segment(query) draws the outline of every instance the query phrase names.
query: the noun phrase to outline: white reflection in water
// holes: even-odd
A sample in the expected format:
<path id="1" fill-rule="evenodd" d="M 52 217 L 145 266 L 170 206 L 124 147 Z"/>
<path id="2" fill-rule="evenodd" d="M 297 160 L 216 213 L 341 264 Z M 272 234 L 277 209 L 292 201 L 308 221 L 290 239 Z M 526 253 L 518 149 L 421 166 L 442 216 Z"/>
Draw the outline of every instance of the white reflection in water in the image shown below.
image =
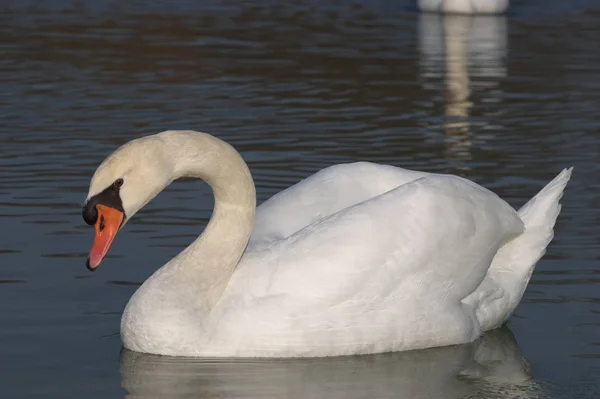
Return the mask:
<path id="1" fill-rule="evenodd" d="M 376 355 L 327 358 L 268 360 L 239 359 L 201 359 L 168 357 L 144 354 L 123 350 L 121 354 L 121 373 L 122 385 L 129 393 L 129 398 L 163 397 L 176 398 L 192 397 L 205 398 L 345 398 L 404 398 L 408 399 L 433 398 L 445 399 L 466 398 L 540 398 L 544 394 L 531 378 L 528 362 L 524 359 L 511 331 L 505 327 L 486 334 L 476 342 L 464 345 Z"/>
<path id="2" fill-rule="evenodd" d="M 463 164 L 470 160 L 474 138 L 471 129 L 472 121 L 470 115 L 475 100 L 481 103 L 494 104 L 499 107 L 500 80 L 506 76 L 505 58 L 507 50 L 507 38 L 506 19 L 502 16 L 482 16 L 421 14 L 419 18 L 420 68 L 422 80 L 426 82 L 425 89 L 436 89 L 440 80 L 444 81 L 445 117 L 444 128 L 445 140 L 449 164 Z"/>

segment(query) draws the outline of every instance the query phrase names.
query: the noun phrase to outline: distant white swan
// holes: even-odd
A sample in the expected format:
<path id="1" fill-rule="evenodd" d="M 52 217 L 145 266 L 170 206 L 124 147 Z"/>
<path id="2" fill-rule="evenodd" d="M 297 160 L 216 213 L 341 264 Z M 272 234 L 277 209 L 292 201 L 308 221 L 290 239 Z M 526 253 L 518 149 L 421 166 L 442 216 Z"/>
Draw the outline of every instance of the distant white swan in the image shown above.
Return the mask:
<path id="1" fill-rule="evenodd" d="M 331 166 L 286 189 L 255 209 L 255 185 L 245 162 L 234 148 L 211 135 L 190 131 L 169 131 L 130 141 L 110 155 L 95 172 L 83 210 L 84 221 L 95 226 L 95 235 L 87 266 L 93 271 L 103 258 L 121 226 L 172 181 L 182 176 L 204 179 L 213 189 L 216 204 L 210 221 L 200 237 L 150 277 L 131 298 L 122 316 L 121 335 L 125 347 L 133 351 L 167 355 L 235 357 L 291 357 L 347 355 L 407 350 L 472 342 L 484 332 L 504 324 L 519 303 L 533 270 L 553 236 L 553 227 L 560 210 L 559 200 L 572 172 L 566 169 L 517 212 L 495 194 L 461 177 L 426 173 L 364 162 Z"/>
<path id="2" fill-rule="evenodd" d="M 497 14 L 504 13 L 507 9 L 509 5 L 509 0 L 417 0 L 417 5 L 421 11 L 429 12 L 450 13 L 477 14 Z"/>

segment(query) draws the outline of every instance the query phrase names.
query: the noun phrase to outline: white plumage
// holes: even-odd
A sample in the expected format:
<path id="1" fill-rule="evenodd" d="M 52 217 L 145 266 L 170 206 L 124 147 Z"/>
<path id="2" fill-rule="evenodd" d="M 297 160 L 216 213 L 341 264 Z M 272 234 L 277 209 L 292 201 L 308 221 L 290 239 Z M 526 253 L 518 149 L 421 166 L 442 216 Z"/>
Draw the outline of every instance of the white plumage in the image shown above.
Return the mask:
<path id="1" fill-rule="evenodd" d="M 509 5 L 509 0 L 418 0 L 417 5 L 421 11 L 429 12 L 450 13 L 473 14 L 500 14 L 505 12 Z"/>
<path id="2" fill-rule="evenodd" d="M 122 336 L 125 347 L 135 351 L 168 355 L 250 357 L 331 356 L 406 350 L 464 343 L 478 338 L 482 332 L 502 325 L 518 305 L 535 265 L 552 238 L 554 222 L 560 210 L 559 200 L 571 174 L 571 169 L 562 172 L 518 212 L 492 192 L 472 182 L 456 176 L 433 174 L 368 163 L 337 165 L 321 171 L 269 199 L 257 209 L 254 224 L 254 187 L 244 161 L 232 147 L 208 134 L 172 131 L 132 141 L 111 155 L 97 170 L 90 187 L 90 196 L 105 189 L 106 183 L 123 176 L 122 202 L 128 218 L 175 177 L 188 176 L 202 177 L 212 186 L 215 196 L 215 208 L 211 221 L 200 238 L 148 279 L 132 297 L 122 317 Z M 164 161 L 157 167 L 146 161 L 149 154 Z"/>

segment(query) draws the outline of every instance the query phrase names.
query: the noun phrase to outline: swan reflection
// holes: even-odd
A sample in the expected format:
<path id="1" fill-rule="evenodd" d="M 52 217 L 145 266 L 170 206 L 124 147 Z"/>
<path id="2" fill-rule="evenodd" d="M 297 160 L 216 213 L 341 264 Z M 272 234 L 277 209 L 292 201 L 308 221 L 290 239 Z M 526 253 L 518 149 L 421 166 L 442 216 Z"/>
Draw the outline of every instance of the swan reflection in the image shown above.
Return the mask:
<path id="1" fill-rule="evenodd" d="M 471 344 L 414 351 L 375 355 L 326 358 L 271 360 L 232 359 L 203 359 L 164 357 L 133 352 L 124 349 L 121 353 L 121 371 L 122 385 L 129 393 L 129 398 L 163 397 L 174 398 L 318 398 L 447 398 L 482 397 L 487 398 L 540 397 L 540 390 L 531 378 L 528 363 L 523 357 L 511 331 L 506 327 L 490 332 Z"/>
<path id="2" fill-rule="evenodd" d="M 419 18 L 419 28 L 421 75 L 426 83 L 425 89 L 439 89 L 439 82 L 444 80 L 445 118 L 444 125 L 445 143 L 450 164 L 462 164 L 471 160 L 471 150 L 474 140 L 485 140 L 484 136 L 474 137 L 471 130 L 472 119 L 470 114 L 475 100 L 485 104 L 494 103 L 497 111 L 498 102 L 501 97 L 500 80 L 506 76 L 505 60 L 507 43 L 506 18 L 502 16 L 485 16 L 421 14 Z"/>

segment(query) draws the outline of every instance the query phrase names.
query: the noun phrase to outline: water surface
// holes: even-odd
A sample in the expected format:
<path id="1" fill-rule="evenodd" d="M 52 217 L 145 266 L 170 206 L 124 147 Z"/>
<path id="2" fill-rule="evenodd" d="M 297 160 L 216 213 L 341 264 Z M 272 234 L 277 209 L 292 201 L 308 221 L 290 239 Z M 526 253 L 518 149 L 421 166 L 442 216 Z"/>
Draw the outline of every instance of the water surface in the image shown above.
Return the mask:
<path id="1" fill-rule="evenodd" d="M 165 390 L 172 396 L 265 397 L 351 397 L 441 397 L 533 397 L 600 397 L 600 212 L 600 118 L 600 53 L 596 50 L 600 31 L 600 7 L 597 2 L 581 0 L 553 5 L 540 0 L 518 1 L 506 17 L 443 17 L 414 13 L 408 1 L 296 2 L 259 1 L 141 2 L 53 1 L 5 1 L 0 26 L 0 221 L 0 391 L 3 397 L 116 397 L 123 396 L 146 397 Z M 84 268 L 92 234 L 79 215 L 91 174 L 109 152 L 129 139 L 168 129 L 194 129 L 212 133 L 236 146 L 250 165 L 261 201 L 323 167 L 336 163 L 366 160 L 465 176 L 497 192 L 518 208 L 566 166 L 575 166 L 574 177 L 567 189 L 554 240 L 538 265 L 522 302 L 505 331 L 470 345 L 413 353 L 339 359 L 278 362 L 244 362 L 177 360 L 120 352 L 119 323 L 122 308 L 140 283 L 200 233 L 211 213 L 212 196 L 206 185 L 186 180 L 172 185 L 127 225 L 98 272 L 92 275 Z"/>

